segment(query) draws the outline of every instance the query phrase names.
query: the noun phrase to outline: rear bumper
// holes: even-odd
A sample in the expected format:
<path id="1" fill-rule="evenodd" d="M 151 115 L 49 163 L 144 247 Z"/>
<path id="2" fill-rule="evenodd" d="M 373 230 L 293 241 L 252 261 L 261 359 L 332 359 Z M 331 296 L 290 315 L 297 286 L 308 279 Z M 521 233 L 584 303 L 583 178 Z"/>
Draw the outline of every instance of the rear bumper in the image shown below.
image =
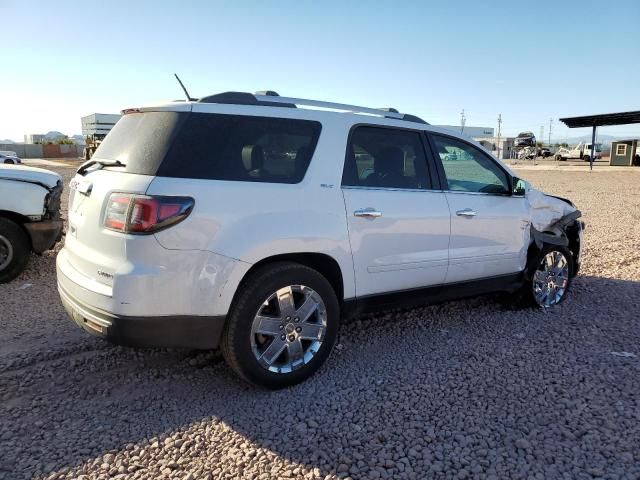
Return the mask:
<path id="1" fill-rule="evenodd" d="M 62 220 L 47 220 L 38 222 L 26 223 L 23 225 L 27 230 L 31 239 L 32 249 L 34 252 L 39 254 L 53 247 L 56 242 L 60 240 L 62 233 L 63 224 Z"/>
<path id="2" fill-rule="evenodd" d="M 163 316 L 147 317 L 121 316 L 102 311 L 88 305 L 76 298 L 58 282 L 58 289 L 63 306 L 73 321 L 92 335 L 102 337 L 116 344 L 137 347 L 179 347 L 199 349 L 213 349 L 219 346 L 225 320 L 225 316 Z"/>

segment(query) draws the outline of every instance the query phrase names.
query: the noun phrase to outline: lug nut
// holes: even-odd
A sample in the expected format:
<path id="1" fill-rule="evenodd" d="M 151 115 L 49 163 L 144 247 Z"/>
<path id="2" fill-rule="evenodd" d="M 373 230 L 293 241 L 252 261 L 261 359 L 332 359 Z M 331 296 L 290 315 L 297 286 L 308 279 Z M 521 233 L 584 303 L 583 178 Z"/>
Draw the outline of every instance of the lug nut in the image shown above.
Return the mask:
<path id="1" fill-rule="evenodd" d="M 289 317 L 288 315 L 286 318 L 287 321 L 290 321 L 291 319 L 290 315 Z"/>
<path id="2" fill-rule="evenodd" d="M 301 327 L 296 327 L 296 332 L 300 333 L 301 331 Z"/>
<path id="3" fill-rule="evenodd" d="M 284 327 L 284 325 L 282 324 L 281 325 L 280 323 L 279 328 L 281 331 Z"/>
<path id="4" fill-rule="evenodd" d="M 297 322 L 295 323 L 299 322 L 299 318 L 297 317 L 295 317 L 294 320 L 294 322 Z"/>
<path id="5" fill-rule="evenodd" d="M 286 336 L 284 334 L 282 335 L 281 336 L 281 340 L 285 340 Z"/>
<path id="6" fill-rule="evenodd" d="M 295 340 L 295 336 L 293 335 L 289 335 L 288 339 L 290 340 L 288 341 L 293 341 Z"/>

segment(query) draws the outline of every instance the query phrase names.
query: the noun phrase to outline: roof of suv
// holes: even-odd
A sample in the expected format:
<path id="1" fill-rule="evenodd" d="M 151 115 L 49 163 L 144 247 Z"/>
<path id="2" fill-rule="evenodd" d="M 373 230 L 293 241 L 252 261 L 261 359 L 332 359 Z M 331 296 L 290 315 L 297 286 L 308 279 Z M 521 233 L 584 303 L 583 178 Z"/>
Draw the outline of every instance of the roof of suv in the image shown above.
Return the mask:
<path id="1" fill-rule="evenodd" d="M 177 101 L 171 104 L 181 110 L 191 110 L 187 105 L 204 104 L 236 105 L 249 106 L 262 106 L 288 108 L 309 107 L 305 109 L 315 110 L 319 109 L 359 115 L 376 116 L 380 118 L 397 120 L 425 125 L 429 125 L 426 121 L 414 115 L 402 113 L 393 108 L 372 108 L 338 103 L 287 97 L 282 97 L 273 91 L 263 91 L 254 93 L 229 91 L 203 97 L 199 99 L 191 99 L 187 102 Z M 154 110 L 156 107 L 148 107 L 141 109 L 124 109 L 122 113 L 128 113 L 132 111 L 147 110 Z M 169 105 L 163 105 L 162 109 L 174 110 Z"/>

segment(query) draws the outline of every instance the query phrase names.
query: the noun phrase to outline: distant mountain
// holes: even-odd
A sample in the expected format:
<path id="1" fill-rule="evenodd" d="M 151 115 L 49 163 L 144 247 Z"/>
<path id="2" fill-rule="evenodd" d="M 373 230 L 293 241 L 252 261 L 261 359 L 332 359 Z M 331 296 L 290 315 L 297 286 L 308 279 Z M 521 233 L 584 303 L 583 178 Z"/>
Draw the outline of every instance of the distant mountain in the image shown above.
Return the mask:
<path id="1" fill-rule="evenodd" d="M 70 137 L 70 139 L 74 141 L 77 145 L 85 145 L 85 137 L 79 134 L 75 134 Z"/>
<path id="2" fill-rule="evenodd" d="M 0 144 L 14 144 L 16 143 L 12 140 L 8 139 L 3 139 L 5 140 L 0 140 Z"/>
<path id="3" fill-rule="evenodd" d="M 60 132 L 56 131 L 49 131 L 49 132 L 45 134 L 45 139 L 48 141 L 53 141 L 66 138 L 66 137 L 67 136 Z"/>
<path id="4" fill-rule="evenodd" d="M 579 142 L 591 143 L 591 134 L 586 134 L 578 137 L 563 138 L 557 139 L 552 139 L 552 143 L 567 143 L 571 145 L 581 143 Z M 620 140 L 624 140 L 630 138 L 627 136 L 616 136 L 603 134 L 603 135 L 596 134 L 596 143 L 600 143 L 606 145 L 610 144 L 613 141 Z"/>

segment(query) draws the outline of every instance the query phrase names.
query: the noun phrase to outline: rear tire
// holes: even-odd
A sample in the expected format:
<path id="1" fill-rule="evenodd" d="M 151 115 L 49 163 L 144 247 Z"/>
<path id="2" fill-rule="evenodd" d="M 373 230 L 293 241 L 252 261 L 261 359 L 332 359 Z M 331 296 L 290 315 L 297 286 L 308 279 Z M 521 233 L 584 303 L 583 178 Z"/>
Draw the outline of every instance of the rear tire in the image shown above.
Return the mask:
<path id="1" fill-rule="evenodd" d="M 226 322 L 221 344 L 221 350 L 226 361 L 237 374 L 250 383 L 271 389 L 287 387 L 304 381 L 321 367 L 330 354 L 337 335 L 340 316 L 340 308 L 334 289 L 324 276 L 309 267 L 291 262 L 277 262 L 258 269 L 241 283 Z M 298 338 L 308 334 L 310 330 L 318 333 L 318 339 Z M 303 311 L 303 305 L 317 305 L 308 316 Z M 275 355 L 271 360 L 267 351 L 272 348 Z M 264 326 L 265 332 L 255 332 Z"/>
<path id="2" fill-rule="evenodd" d="M 4 218 L 0 218 L 0 284 L 9 282 L 19 275 L 25 268 L 28 262 L 30 250 L 30 242 L 28 236 L 20 226 L 11 220 Z"/>

